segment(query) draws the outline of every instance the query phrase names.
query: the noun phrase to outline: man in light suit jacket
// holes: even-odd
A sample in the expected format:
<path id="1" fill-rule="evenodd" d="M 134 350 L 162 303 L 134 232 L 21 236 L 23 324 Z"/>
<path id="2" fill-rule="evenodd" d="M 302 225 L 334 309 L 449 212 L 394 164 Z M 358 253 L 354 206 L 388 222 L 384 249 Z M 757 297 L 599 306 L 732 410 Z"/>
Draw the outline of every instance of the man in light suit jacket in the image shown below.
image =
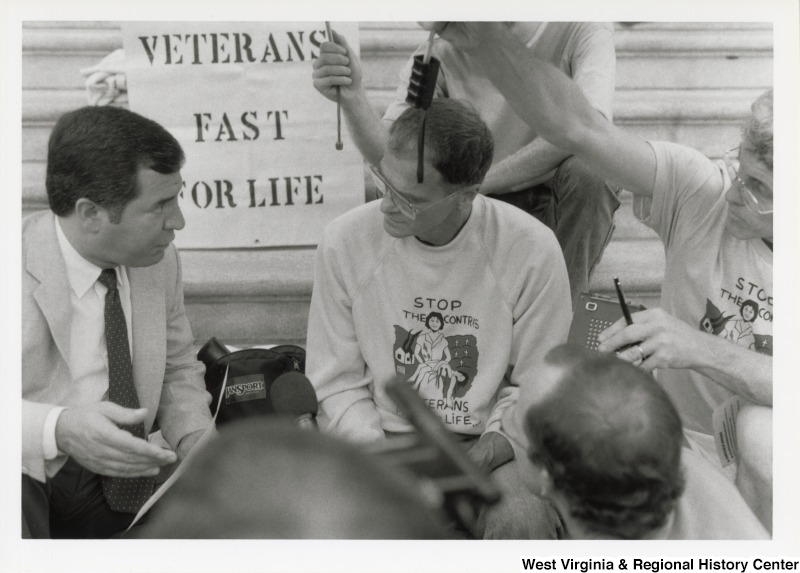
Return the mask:
<path id="1" fill-rule="evenodd" d="M 51 210 L 27 216 L 22 225 L 22 390 L 23 396 L 22 451 L 22 537 L 109 537 L 125 529 L 150 493 L 161 467 L 184 457 L 211 422 L 208 394 L 203 387 L 203 367 L 194 357 L 191 330 L 184 310 L 179 257 L 171 241 L 185 223 L 176 199 L 182 187 L 183 152 L 176 139 L 157 123 L 122 108 L 90 107 L 67 113 L 58 120 L 49 141 L 46 191 Z M 156 421 L 171 451 L 146 440 Z"/>

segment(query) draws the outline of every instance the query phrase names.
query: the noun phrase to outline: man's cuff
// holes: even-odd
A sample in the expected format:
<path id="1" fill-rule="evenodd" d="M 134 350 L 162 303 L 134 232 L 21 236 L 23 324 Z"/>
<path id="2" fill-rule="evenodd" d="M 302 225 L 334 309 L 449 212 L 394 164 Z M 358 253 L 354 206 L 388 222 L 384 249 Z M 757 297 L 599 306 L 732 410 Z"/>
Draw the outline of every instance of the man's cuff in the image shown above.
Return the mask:
<path id="1" fill-rule="evenodd" d="M 58 450 L 56 436 L 56 427 L 59 416 L 65 408 L 57 406 L 49 410 L 44 422 L 42 436 L 42 446 L 43 458 L 46 460 L 52 460 L 59 456 L 64 454 Z"/>

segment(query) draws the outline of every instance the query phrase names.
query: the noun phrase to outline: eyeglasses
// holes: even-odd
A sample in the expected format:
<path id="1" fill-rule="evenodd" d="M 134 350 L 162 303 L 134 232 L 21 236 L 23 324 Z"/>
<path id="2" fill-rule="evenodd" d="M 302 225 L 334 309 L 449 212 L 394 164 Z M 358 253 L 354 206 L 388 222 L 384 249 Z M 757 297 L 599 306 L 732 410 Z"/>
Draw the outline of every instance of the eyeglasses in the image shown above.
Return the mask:
<path id="1" fill-rule="evenodd" d="M 376 187 L 378 197 L 381 198 L 388 194 L 393 203 L 404 216 L 414 221 L 419 215 L 440 205 L 452 197 L 458 194 L 458 191 L 449 194 L 441 199 L 422 208 L 418 207 L 402 196 L 386 179 L 376 166 L 370 164 L 370 171 Z"/>
<path id="2" fill-rule="evenodd" d="M 738 185 L 743 192 L 741 194 L 744 199 L 745 204 L 756 213 L 760 215 L 773 214 L 773 201 L 772 197 L 766 197 L 762 185 L 758 181 L 754 181 L 749 185 L 741 178 L 731 159 L 731 153 L 740 151 L 738 146 L 725 152 L 723 157 L 726 165 L 733 174 L 733 182 Z M 750 185 L 754 185 L 756 192 L 751 190 Z"/>

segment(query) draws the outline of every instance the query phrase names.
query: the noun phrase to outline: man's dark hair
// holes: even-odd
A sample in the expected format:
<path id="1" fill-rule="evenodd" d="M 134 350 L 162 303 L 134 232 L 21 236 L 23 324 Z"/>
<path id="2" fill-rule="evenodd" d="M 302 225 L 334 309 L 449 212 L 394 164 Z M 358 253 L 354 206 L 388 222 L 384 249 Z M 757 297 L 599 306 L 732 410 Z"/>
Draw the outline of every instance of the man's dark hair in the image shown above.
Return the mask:
<path id="1" fill-rule="evenodd" d="M 533 462 L 544 465 L 552 478 L 554 488 L 567 500 L 571 514 L 589 530 L 604 535 L 626 539 L 640 538 L 665 523 L 684 487 L 680 458 L 682 439 L 681 419 L 666 393 L 649 374 L 615 357 L 563 344 L 546 355 L 547 363 L 561 368 L 561 377 L 555 390 L 542 401 L 534 404 L 525 415 L 526 432 L 530 441 L 530 456 Z"/>
<path id="2" fill-rule="evenodd" d="M 64 114 L 57 122 L 49 138 L 46 186 L 50 208 L 57 216 L 67 216 L 73 212 L 77 200 L 84 197 L 111 212 L 113 222 L 118 222 L 124 208 L 138 193 L 137 172 L 141 166 L 163 174 L 178 173 L 184 161 L 184 153 L 176 139 L 158 123 L 123 108 L 102 106 L 81 108 Z"/>
<path id="3" fill-rule="evenodd" d="M 494 146 L 493 137 L 489 129 L 474 108 L 465 102 L 447 98 L 435 98 L 430 107 L 425 113 L 425 155 L 449 184 L 467 186 L 481 183 L 492 162 Z M 388 149 L 395 152 L 413 150 L 416 154 L 419 129 L 419 125 L 423 117 L 423 111 L 415 108 L 408 108 L 393 123 L 390 129 Z"/>
<path id="4" fill-rule="evenodd" d="M 354 445 L 327 434 L 299 429 L 286 419 L 253 417 L 228 425 L 196 455 L 182 476 L 153 509 L 153 517 L 136 536 L 150 538 L 306 539 L 441 539 L 449 536 L 442 519 L 420 492 L 417 483 L 405 469 L 387 465 Z"/>

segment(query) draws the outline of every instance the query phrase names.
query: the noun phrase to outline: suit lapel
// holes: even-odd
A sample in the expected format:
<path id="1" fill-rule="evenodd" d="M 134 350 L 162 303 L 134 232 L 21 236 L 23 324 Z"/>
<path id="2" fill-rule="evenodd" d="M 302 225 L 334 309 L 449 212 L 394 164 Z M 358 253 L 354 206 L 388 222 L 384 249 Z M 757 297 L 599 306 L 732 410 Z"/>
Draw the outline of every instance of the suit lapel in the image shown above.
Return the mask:
<path id="1" fill-rule="evenodd" d="M 66 272 L 66 267 L 56 238 L 54 215 L 48 213 L 37 221 L 27 254 L 26 270 L 40 283 L 34 291 L 33 296 L 40 308 L 49 328 L 56 345 L 65 363 L 69 364 L 70 340 L 70 333 L 72 317 L 70 294 L 70 287 Z"/>
<path id="2" fill-rule="evenodd" d="M 131 293 L 133 352 L 132 360 L 134 379 L 141 407 L 148 407 L 148 427 L 152 422 L 158 406 L 166 359 L 166 315 L 163 273 L 157 271 L 160 265 L 154 267 L 140 268 L 129 267 L 128 271 Z"/>

